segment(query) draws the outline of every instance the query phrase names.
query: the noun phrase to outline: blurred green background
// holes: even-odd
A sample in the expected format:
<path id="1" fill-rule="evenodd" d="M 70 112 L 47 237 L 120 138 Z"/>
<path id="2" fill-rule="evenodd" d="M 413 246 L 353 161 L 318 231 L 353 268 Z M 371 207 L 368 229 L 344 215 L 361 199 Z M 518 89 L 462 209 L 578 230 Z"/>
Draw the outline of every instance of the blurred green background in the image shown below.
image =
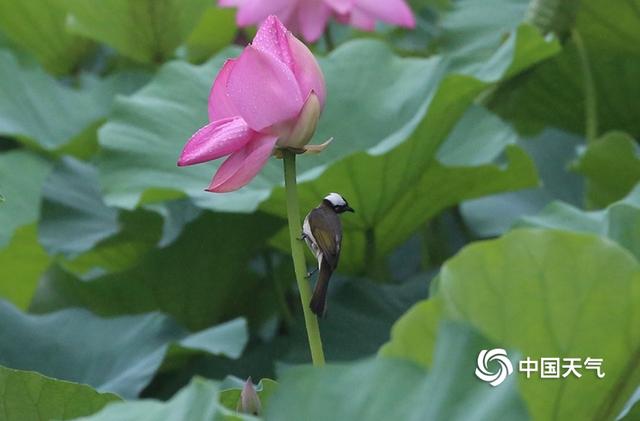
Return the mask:
<path id="1" fill-rule="evenodd" d="M 258 387 L 266 420 L 490 420 L 640 419 L 640 316 L 640 155 L 640 0 L 415 0 L 410 2 L 419 25 L 412 32 L 380 24 L 373 34 L 332 23 L 330 28 L 337 47 L 331 52 L 323 40 L 311 46 L 325 74 L 329 98 L 313 142 L 336 138 L 325 153 L 298 159 L 301 208 L 305 214 L 332 190 L 342 193 L 358 213 L 343 218 L 345 233 L 340 266 L 331 283 L 328 317 L 320 322 L 329 368 L 298 367 L 310 360 L 288 246 L 281 160 L 272 159 L 258 177 L 241 191 L 217 196 L 203 191 L 220 162 L 179 169 L 175 162 L 187 138 L 207 121 L 207 96 L 223 60 L 238 55 L 254 30 L 236 28 L 234 9 L 219 9 L 209 0 L 0 0 L 0 420 L 25 420 L 89 418 L 93 420 L 172 420 L 253 419 L 235 412 L 242 378 L 264 379 Z M 495 389 L 473 377 L 478 351 L 495 347 L 506 348 L 515 363 L 519 357 L 603 357 L 606 376 L 546 380 L 515 375 Z"/>

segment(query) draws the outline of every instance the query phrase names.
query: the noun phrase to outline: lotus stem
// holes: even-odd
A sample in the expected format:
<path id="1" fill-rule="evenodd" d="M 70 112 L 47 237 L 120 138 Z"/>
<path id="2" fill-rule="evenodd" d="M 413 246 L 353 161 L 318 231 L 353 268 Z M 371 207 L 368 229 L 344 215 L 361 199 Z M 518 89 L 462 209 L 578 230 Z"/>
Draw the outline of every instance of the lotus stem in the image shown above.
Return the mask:
<path id="1" fill-rule="evenodd" d="M 593 74 L 586 47 L 582 37 L 578 31 L 574 29 L 572 33 L 572 37 L 576 45 L 579 57 L 583 75 L 583 85 L 585 105 L 585 113 L 586 125 L 585 134 L 588 144 L 596 140 L 598 136 L 598 124 L 597 101 L 597 96 Z"/>
<path id="2" fill-rule="evenodd" d="M 311 289 L 306 276 L 306 264 L 302 239 L 301 240 L 302 226 L 300 220 L 300 210 L 297 191 L 296 168 L 296 155 L 292 151 L 284 150 L 283 155 L 286 196 L 289 230 L 292 256 L 297 284 L 298 285 L 308 339 L 312 360 L 314 366 L 322 366 L 325 362 L 324 354 L 317 317 L 314 315 L 309 306 L 311 299 Z"/>

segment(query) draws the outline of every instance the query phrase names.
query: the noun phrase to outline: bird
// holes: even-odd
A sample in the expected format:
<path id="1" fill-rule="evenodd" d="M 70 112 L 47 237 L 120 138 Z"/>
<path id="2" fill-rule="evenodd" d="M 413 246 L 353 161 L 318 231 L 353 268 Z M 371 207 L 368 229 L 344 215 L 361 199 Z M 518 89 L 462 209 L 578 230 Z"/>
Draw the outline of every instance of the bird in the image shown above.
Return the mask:
<path id="1" fill-rule="evenodd" d="M 309 306 L 313 313 L 320 317 L 324 317 L 326 310 L 326 296 L 330 277 L 337 267 L 341 249 L 343 230 L 339 215 L 345 212 L 356 212 L 339 193 L 330 193 L 304 218 L 302 238 L 318 260 L 318 268 L 307 275 L 309 278 L 314 272 L 320 271 Z"/>

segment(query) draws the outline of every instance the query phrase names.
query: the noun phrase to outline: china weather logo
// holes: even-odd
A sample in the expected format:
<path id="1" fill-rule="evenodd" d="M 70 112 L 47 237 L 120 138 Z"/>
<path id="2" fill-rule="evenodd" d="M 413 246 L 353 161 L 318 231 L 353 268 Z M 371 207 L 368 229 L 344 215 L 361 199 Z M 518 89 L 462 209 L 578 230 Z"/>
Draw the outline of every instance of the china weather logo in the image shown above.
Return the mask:
<path id="1" fill-rule="evenodd" d="M 505 350 L 501 348 L 497 348 L 489 350 L 481 350 L 477 358 L 477 364 L 475 374 L 478 378 L 488 383 L 494 387 L 502 383 L 507 377 L 513 373 L 513 367 L 511 362 L 508 358 Z M 491 372 L 488 367 L 489 363 L 495 360 L 498 364 L 498 370 L 494 372 Z"/>

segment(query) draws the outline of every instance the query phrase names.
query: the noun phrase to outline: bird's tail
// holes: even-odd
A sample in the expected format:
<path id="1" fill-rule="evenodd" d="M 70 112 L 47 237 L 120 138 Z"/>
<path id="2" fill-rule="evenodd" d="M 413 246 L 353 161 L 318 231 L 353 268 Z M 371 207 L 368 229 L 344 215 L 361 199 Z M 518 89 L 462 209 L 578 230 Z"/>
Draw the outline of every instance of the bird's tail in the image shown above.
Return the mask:
<path id="1" fill-rule="evenodd" d="M 310 307 L 313 313 L 319 317 L 323 317 L 326 311 L 326 298 L 329 282 L 332 272 L 330 265 L 323 259 L 320 268 L 317 282 L 310 303 Z"/>

